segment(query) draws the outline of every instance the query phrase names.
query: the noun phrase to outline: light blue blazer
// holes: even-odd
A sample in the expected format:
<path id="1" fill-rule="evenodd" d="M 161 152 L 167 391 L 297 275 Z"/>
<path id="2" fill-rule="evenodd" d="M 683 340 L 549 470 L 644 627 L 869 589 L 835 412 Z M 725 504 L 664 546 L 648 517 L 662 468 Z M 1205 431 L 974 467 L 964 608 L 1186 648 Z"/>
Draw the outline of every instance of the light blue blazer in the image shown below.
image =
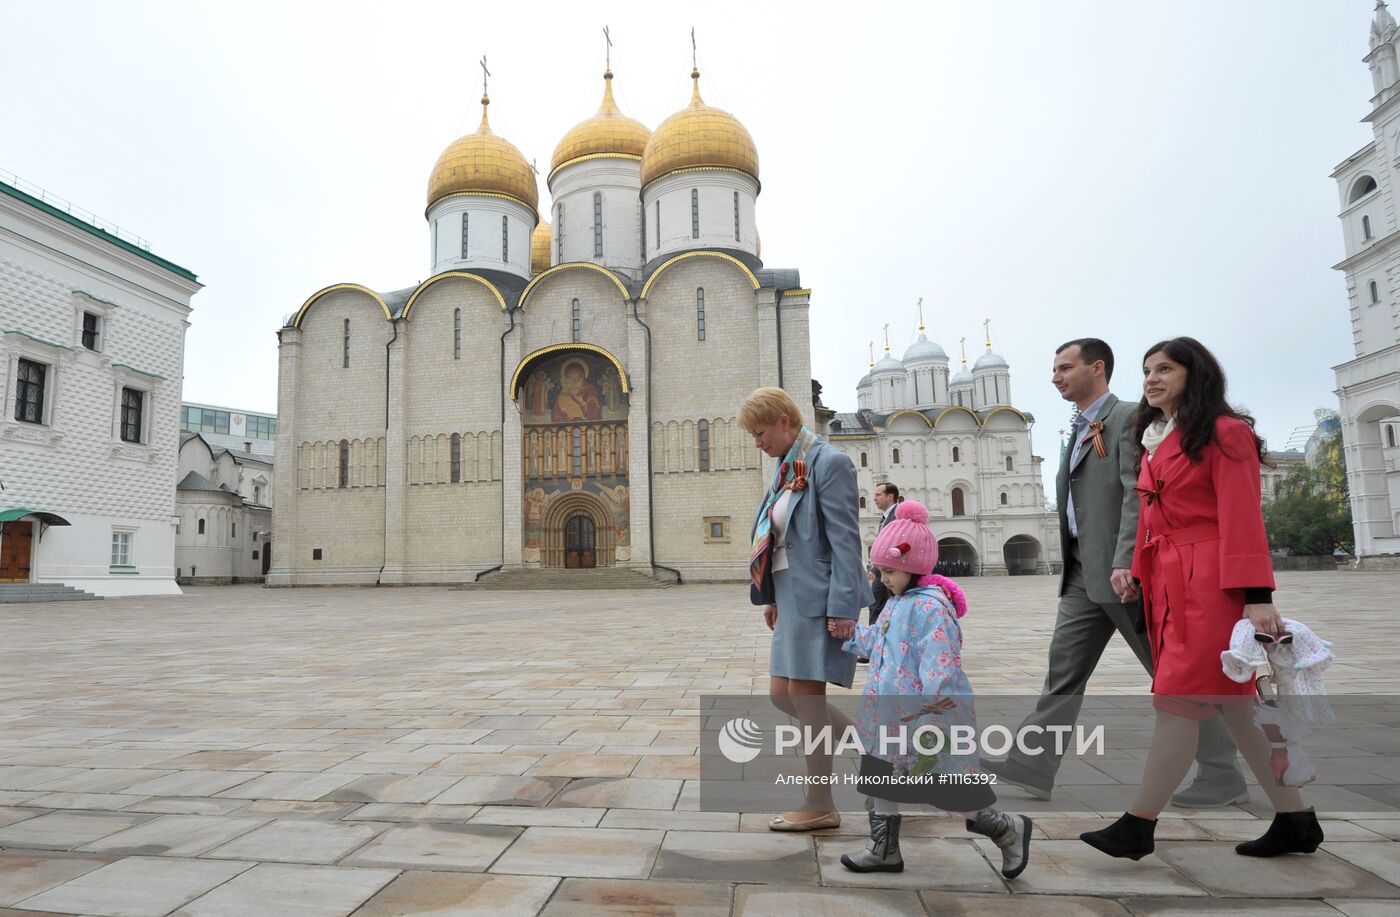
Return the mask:
<path id="1" fill-rule="evenodd" d="M 797 612 L 808 617 L 859 618 L 860 610 L 872 604 L 873 598 L 865 568 L 859 526 L 859 500 L 856 470 L 849 457 L 819 437 L 808 453 L 808 487 L 792 493 L 789 503 L 790 512 L 785 541 Z"/>

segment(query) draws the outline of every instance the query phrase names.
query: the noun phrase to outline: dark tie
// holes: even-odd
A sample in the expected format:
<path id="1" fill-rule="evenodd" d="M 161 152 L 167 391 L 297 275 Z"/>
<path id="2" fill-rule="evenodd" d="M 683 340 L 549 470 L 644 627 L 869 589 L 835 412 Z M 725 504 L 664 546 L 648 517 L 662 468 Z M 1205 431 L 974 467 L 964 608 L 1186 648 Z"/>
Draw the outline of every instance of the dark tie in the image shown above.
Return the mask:
<path id="1" fill-rule="evenodd" d="M 1087 422 L 1082 414 L 1076 406 L 1072 414 L 1070 445 L 1071 458 L 1072 460 L 1077 449 L 1080 434 Z"/>

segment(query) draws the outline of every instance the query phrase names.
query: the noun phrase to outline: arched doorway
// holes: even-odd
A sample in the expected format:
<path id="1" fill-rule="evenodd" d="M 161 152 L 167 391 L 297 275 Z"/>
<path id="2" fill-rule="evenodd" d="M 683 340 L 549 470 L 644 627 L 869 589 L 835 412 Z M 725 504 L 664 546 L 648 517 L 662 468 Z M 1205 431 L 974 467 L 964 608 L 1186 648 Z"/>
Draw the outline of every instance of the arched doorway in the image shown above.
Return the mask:
<path id="1" fill-rule="evenodd" d="M 271 559 L 272 544 L 270 540 L 264 540 L 262 547 L 261 568 L 262 575 L 266 577 L 270 569 Z"/>
<path id="2" fill-rule="evenodd" d="M 1025 535 L 1015 535 L 1003 545 L 1003 558 L 1009 575 L 1028 575 L 1036 573 L 1040 560 L 1041 546 L 1035 538 Z"/>
<path id="3" fill-rule="evenodd" d="M 544 348 L 523 360 L 512 381 L 512 395 L 520 411 L 522 423 L 522 469 L 523 557 L 526 563 L 548 567 L 611 566 L 630 557 L 630 452 L 628 431 L 629 387 L 618 360 L 602 348 L 580 343 Z"/>
<path id="4" fill-rule="evenodd" d="M 978 563 L 976 551 L 972 544 L 961 538 L 949 537 L 938 540 L 939 556 L 935 572 L 941 575 L 952 577 L 978 575 Z"/>
<path id="5" fill-rule="evenodd" d="M 564 534 L 565 568 L 594 568 L 596 564 L 596 524 L 589 515 L 579 512 L 569 517 L 565 523 Z"/>

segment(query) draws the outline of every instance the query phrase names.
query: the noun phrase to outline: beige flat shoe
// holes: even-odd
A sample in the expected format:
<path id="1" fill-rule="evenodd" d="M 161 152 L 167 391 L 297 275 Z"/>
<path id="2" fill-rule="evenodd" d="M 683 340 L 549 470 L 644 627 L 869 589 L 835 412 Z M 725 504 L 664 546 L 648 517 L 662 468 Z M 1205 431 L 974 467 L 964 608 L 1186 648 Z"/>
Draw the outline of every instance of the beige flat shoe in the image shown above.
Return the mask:
<path id="1" fill-rule="evenodd" d="M 768 825 L 770 830 L 788 832 L 799 832 L 833 828 L 839 827 L 841 823 L 840 813 L 833 811 L 812 818 L 799 821 L 790 821 L 781 815 L 770 818 Z"/>

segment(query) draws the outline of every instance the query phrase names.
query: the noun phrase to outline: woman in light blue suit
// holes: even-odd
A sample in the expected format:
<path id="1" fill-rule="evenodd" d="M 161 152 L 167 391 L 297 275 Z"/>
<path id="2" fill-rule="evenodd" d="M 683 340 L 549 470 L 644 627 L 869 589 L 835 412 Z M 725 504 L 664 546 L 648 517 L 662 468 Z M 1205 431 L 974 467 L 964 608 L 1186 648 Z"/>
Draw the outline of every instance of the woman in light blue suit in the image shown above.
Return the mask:
<path id="1" fill-rule="evenodd" d="M 840 649 L 861 610 L 872 602 L 858 526 L 859 511 L 856 472 L 849 458 L 803 425 L 801 410 L 784 389 L 763 387 L 749 396 L 740 409 L 739 421 L 761 451 L 779 462 L 754 522 L 750 567 L 752 602 L 764 607 L 764 618 L 773 635 L 770 657 L 770 694 L 775 705 L 796 718 L 808 729 L 844 729 L 850 722 L 825 702 L 827 683 L 849 688 L 854 677 L 856 658 Z M 805 831 L 839 826 L 840 821 L 827 783 L 809 785 L 802 809 L 772 818 L 769 828 L 782 831 Z M 831 755 L 817 753 L 806 757 L 809 776 L 832 774 Z"/>

